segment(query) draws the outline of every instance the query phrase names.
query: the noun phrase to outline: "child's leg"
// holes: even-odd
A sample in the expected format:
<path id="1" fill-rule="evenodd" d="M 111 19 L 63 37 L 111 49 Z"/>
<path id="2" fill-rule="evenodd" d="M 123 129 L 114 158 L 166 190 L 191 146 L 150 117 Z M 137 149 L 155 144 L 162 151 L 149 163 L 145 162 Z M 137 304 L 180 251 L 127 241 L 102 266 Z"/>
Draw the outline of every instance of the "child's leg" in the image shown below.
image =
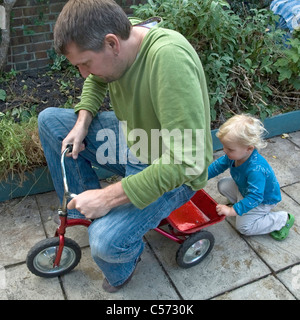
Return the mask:
<path id="1" fill-rule="evenodd" d="M 288 215 L 286 211 L 271 212 L 271 209 L 276 205 L 264 205 L 262 204 L 246 213 L 241 216 L 236 216 L 236 227 L 239 232 L 245 235 L 257 235 L 266 234 L 270 233 L 274 231 L 281 230 L 286 224 L 288 219 Z M 226 177 L 221 179 L 218 183 L 218 189 L 220 193 L 224 196 L 233 204 L 243 199 L 243 197 L 239 191 L 237 186 L 234 181 L 231 177 Z"/>
<path id="2" fill-rule="evenodd" d="M 226 177 L 221 179 L 220 179 L 217 186 L 219 192 L 229 200 L 232 204 L 237 202 L 240 194 L 237 186 L 233 179 L 230 177 Z"/>
<path id="3" fill-rule="evenodd" d="M 236 228 L 240 233 L 248 236 L 255 235 L 269 234 L 275 230 L 280 230 L 286 224 L 288 217 L 287 212 L 283 211 L 272 212 L 271 209 L 276 205 L 266 205 L 262 204 L 246 213 L 241 216 L 236 216 Z"/>

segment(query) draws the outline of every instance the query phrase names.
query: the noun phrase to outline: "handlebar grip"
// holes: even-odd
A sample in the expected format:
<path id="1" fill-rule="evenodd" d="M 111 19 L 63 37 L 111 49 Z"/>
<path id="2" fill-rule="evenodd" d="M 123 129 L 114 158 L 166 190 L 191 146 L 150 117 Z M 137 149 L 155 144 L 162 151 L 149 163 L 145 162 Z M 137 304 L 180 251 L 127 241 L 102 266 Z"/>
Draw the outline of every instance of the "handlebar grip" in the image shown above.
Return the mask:
<path id="1" fill-rule="evenodd" d="M 66 147 L 67 150 L 68 148 L 69 152 L 70 153 L 71 153 L 73 148 L 73 145 L 72 144 L 68 144 Z"/>

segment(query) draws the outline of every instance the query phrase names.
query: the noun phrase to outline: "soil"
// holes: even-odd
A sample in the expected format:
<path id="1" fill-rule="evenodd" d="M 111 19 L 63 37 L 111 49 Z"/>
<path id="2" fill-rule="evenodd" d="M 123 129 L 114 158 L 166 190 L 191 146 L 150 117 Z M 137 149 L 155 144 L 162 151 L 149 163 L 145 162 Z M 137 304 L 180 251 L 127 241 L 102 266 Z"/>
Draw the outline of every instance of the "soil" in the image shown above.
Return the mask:
<path id="1" fill-rule="evenodd" d="M 78 103 L 81 93 L 84 80 L 82 77 L 74 75 L 67 71 L 60 72 L 58 71 L 43 70 L 43 71 L 34 70 L 32 71 L 21 72 L 6 81 L 1 81 L 1 73 L 0 76 L 0 90 L 3 89 L 6 93 L 6 101 L 0 100 L 0 112 L 12 111 L 14 109 L 19 109 L 19 112 L 14 112 L 14 117 L 16 122 L 20 121 L 20 113 L 26 111 L 31 112 L 33 109 L 36 114 L 38 114 L 47 107 L 72 107 Z M 107 96 L 99 110 L 111 110 L 109 103 L 109 96 Z M 211 123 L 212 129 L 217 128 L 219 123 L 217 120 L 217 122 Z"/>
<path id="2" fill-rule="evenodd" d="M 0 80 L 0 88 L 6 91 L 6 101 L 0 101 L 0 112 L 4 112 L 18 108 L 22 111 L 25 110 L 32 111 L 34 108 L 37 114 L 46 108 L 51 107 L 62 107 L 64 106 L 71 107 L 79 102 L 79 98 L 81 93 L 83 82 L 83 78 L 71 74 L 67 72 L 53 72 L 48 70 L 40 71 L 33 71 L 21 72 L 16 75 L 7 81 L 1 82 Z M 101 109 L 108 110 L 109 108 L 109 99 L 107 97 Z"/>

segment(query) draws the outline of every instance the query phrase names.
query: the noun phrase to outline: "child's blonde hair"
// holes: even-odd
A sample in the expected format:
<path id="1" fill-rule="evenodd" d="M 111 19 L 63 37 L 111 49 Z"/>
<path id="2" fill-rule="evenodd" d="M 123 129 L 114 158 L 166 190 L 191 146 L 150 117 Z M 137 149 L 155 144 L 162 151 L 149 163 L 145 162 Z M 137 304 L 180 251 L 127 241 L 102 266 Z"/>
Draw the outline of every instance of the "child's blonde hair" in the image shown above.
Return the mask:
<path id="1" fill-rule="evenodd" d="M 227 120 L 219 129 L 216 135 L 220 140 L 224 139 L 225 137 L 231 141 L 235 141 L 239 144 L 245 146 L 252 146 L 257 149 L 261 149 L 266 147 L 267 143 L 263 140 L 264 136 L 267 132 L 263 125 L 261 121 L 248 114 L 242 114 L 240 115 L 236 115 Z"/>

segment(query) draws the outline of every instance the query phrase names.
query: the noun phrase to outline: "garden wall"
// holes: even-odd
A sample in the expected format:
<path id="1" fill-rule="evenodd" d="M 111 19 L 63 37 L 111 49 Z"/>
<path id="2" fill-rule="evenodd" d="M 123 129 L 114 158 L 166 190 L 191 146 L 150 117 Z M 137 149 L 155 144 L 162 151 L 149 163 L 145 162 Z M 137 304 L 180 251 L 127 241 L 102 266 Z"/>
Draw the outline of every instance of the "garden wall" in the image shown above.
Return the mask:
<path id="1" fill-rule="evenodd" d="M 67 1 L 68 0 L 17 0 L 12 12 L 11 25 L 11 40 L 7 60 L 6 71 L 10 71 L 12 69 L 20 71 L 47 67 L 51 61 L 50 57 L 53 43 L 53 28 L 58 15 Z M 116 0 L 117 3 L 122 6 L 127 15 L 131 13 L 130 6 L 134 4 L 144 3 L 144 0 Z"/>

